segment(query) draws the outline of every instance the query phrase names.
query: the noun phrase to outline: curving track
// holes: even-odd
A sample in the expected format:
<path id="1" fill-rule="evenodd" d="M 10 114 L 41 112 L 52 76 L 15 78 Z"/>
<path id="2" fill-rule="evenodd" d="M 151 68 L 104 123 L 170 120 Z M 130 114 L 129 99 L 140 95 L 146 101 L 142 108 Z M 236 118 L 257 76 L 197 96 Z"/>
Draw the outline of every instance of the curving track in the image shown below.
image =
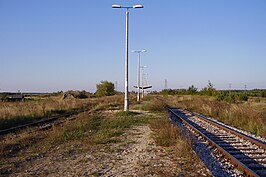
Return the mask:
<path id="1" fill-rule="evenodd" d="M 217 148 L 217 150 L 241 171 L 243 172 L 245 176 L 266 176 L 266 143 L 256 139 L 234 130 L 217 122 L 211 120 L 199 114 L 185 110 L 178 109 L 174 108 L 168 108 L 169 112 L 177 119 L 179 120 L 195 133 L 201 136 L 210 143 L 209 144 Z"/>
<path id="2" fill-rule="evenodd" d="M 13 127 L 6 129 L 0 130 L 0 135 L 4 135 L 9 133 L 18 131 L 19 130 L 24 129 L 28 127 L 32 127 L 46 124 L 50 124 L 62 118 L 64 118 L 72 116 L 77 115 L 83 112 L 87 111 L 89 110 L 81 109 L 83 110 L 72 111 L 72 112 L 61 115 L 56 116 L 48 118 L 43 119 L 41 120 L 26 124 L 21 125 L 14 127 Z"/>

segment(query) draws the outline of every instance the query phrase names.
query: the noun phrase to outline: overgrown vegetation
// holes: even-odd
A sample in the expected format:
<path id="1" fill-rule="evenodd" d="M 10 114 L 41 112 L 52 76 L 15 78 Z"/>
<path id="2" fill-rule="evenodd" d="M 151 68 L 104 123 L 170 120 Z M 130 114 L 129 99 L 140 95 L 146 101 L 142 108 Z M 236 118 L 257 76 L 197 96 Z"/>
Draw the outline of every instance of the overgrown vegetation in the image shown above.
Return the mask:
<path id="1" fill-rule="evenodd" d="M 201 113 L 221 121 L 229 125 L 242 129 L 249 131 L 262 136 L 266 136 L 266 103 L 262 103 L 258 104 L 255 102 L 238 103 L 238 104 L 234 103 L 230 103 L 223 101 L 218 101 L 212 97 L 192 96 L 175 96 L 168 99 L 170 104 L 183 108 L 192 110 L 196 112 Z"/>
<path id="2" fill-rule="evenodd" d="M 170 148 L 171 152 L 176 153 L 181 157 L 192 160 L 194 156 L 192 155 L 191 142 L 182 136 L 178 129 L 169 122 L 165 109 L 166 104 L 156 97 L 149 97 L 148 101 L 143 106 L 150 112 L 134 111 L 127 112 L 121 111 L 123 102 L 122 97 L 113 96 L 109 97 L 99 98 L 95 99 L 95 105 L 89 112 L 80 114 L 73 119 L 67 121 L 62 124 L 44 132 L 38 131 L 31 133 L 20 134 L 20 136 L 16 138 L 8 138 L 5 142 L 0 145 L 0 158 L 4 165 L 0 168 L 2 174 L 9 174 L 16 170 L 16 164 L 12 162 L 14 157 L 27 161 L 27 159 L 37 159 L 50 153 L 69 158 L 74 157 L 75 153 L 86 151 L 86 152 L 90 151 L 108 149 L 112 143 L 122 143 L 120 136 L 129 128 L 143 124 L 148 125 L 154 130 L 154 137 L 158 145 Z M 83 103 L 86 99 L 84 100 L 78 100 Z M 135 142 L 126 142 L 130 144 Z"/>
<path id="3" fill-rule="evenodd" d="M 189 86 L 188 89 L 165 89 L 159 92 L 155 92 L 152 94 L 167 95 L 193 95 L 210 96 L 214 97 L 218 100 L 221 101 L 225 101 L 231 103 L 236 103 L 246 101 L 248 101 L 248 99 L 256 96 L 258 101 L 260 96 L 261 98 L 266 97 L 266 90 L 259 89 L 249 90 L 217 90 L 211 82 L 209 81 L 207 85 L 207 86 L 200 90 L 199 90 L 193 85 Z"/>
<path id="4" fill-rule="evenodd" d="M 76 99 L 48 99 L 50 98 L 35 100 L 37 101 L 19 102 L 0 102 L 0 129 L 4 129 L 31 122 L 52 116 L 60 115 L 65 113 L 72 112 L 78 110 L 85 109 L 89 109 L 92 105 L 92 107 L 99 106 L 103 105 L 116 106 L 121 103 L 121 96 L 114 96 L 113 97 L 103 98 L 80 99 L 82 100 Z"/>
<path id="5" fill-rule="evenodd" d="M 193 155 L 192 142 L 189 137 L 185 136 L 181 133 L 180 129 L 178 128 L 170 122 L 167 114 L 163 113 L 161 116 L 156 119 L 151 119 L 150 124 L 151 128 L 153 129 L 155 133 L 153 135 L 155 140 L 158 145 L 166 147 L 174 147 L 175 151 L 175 153 L 179 156 L 193 159 Z"/>
<path id="6" fill-rule="evenodd" d="M 167 104 L 161 99 L 157 97 L 153 97 L 155 98 L 150 99 L 152 98 L 149 98 L 149 101 L 146 102 L 139 107 L 137 105 L 137 108 L 145 111 L 149 111 L 157 113 L 160 112 L 164 112 L 166 110 Z"/>
<path id="7" fill-rule="evenodd" d="M 119 136 L 124 133 L 124 131 L 132 126 L 140 125 L 148 123 L 149 118 L 145 115 L 139 113 L 131 112 L 126 112 L 120 111 L 115 113 L 111 113 L 107 115 L 101 114 L 107 109 L 108 111 L 108 106 L 105 106 L 106 109 L 102 109 L 100 113 L 97 109 L 90 113 L 80 113 L 76 119 L 65 122 L 63 126 L 57 126 L 52 129 L 48 134 L 42 134 L 42 132 L 36 132 L 39 136 L 32 134 L 27 134 L 18 139 L 5 142 L 5 143 L 0 146 L 1 158 L 11 155 L 16 155 L 24 149 L 29 148 L 37 148 L 38 154 L 40 150 L 45 152 L 49 149 L 60 145 L 78 141 L 83 142 L 85 147 L 95 146 L 103 144 L 114 143 L 119 141 L 118 135 Z M 108 102 L 102 103 L 108 105 Z"/>

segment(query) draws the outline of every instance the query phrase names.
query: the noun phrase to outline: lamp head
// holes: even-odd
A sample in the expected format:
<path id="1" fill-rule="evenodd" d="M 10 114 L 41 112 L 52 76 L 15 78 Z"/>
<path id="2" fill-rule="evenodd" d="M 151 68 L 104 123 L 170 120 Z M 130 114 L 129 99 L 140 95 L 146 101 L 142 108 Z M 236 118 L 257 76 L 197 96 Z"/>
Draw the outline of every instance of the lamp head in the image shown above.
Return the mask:
<path id="1" fill-rule="evenodd" d="M 137 4 L 139 5 L 134 5 L 133 8 L 143 8 L 143 5 Z"/>
<path id="2" fill-rule="evenodd" d="M 113 3 L 112 8 L 122 8 L 122 6 L 120 5 L 114 4 Z"/>

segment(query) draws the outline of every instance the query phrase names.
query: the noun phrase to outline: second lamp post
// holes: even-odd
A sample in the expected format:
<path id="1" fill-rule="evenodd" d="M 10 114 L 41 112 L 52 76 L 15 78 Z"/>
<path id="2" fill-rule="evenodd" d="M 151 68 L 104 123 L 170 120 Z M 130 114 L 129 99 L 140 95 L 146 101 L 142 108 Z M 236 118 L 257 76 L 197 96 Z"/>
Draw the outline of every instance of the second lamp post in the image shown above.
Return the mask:
<path id="1" fill-rule="evenodd" d="M 137 96 L 137 100 L 139 103 L 140 99 L 140 53 L 145 52 L 147 51 L 145 50 L 133 50 L 130 52 L 138 53 L 138 62 L 137 71 L 138 69 L 137 74 L 137 87 L 138 91 Z"/>

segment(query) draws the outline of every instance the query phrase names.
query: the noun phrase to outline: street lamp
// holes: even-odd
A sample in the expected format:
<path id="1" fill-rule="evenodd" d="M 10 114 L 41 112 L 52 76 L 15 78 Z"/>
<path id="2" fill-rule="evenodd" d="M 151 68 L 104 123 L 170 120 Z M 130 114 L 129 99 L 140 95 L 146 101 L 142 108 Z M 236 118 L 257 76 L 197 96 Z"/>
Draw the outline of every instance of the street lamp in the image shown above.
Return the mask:
<path id="1" fill-rule="evenodd" d="M 138 53 L 138 62 L 137 71 L 138 69 L 137 78 L 137 89 L 138 87 L 137 100 L 139 103 L 140 99 L 140 53 L 145 52 L 147 51 L 145 50 L 133 50 L 130 52 L 137 53 Z"/>
<path id="2" fill-rule="evenodd" d="M 144 78 L 145 76 L 144 69 L 148 67 L 146 66 L 141 66 L 142 72 L 142 98 L 144 98 Z M 149 86 L 146 86 L 146 88 L 149 88 Z"/>
<path id="3" fill-rule="evenodd" d="M 118 5 L 116 4 L 115 4 L 111 6 L 113 7 L 111 8 L 125 8 L 126 10 L 126 36 L 125 53 L 125 90 L 124 107 L 124 111 L 128 111 L 129 110 L 129 106 L 128 91 L 128 29 L 129 13 L 129 9 L 132 8 L 143 8 L 143 6 L 141 5 L 135 5 L 130 7 Z"/>

